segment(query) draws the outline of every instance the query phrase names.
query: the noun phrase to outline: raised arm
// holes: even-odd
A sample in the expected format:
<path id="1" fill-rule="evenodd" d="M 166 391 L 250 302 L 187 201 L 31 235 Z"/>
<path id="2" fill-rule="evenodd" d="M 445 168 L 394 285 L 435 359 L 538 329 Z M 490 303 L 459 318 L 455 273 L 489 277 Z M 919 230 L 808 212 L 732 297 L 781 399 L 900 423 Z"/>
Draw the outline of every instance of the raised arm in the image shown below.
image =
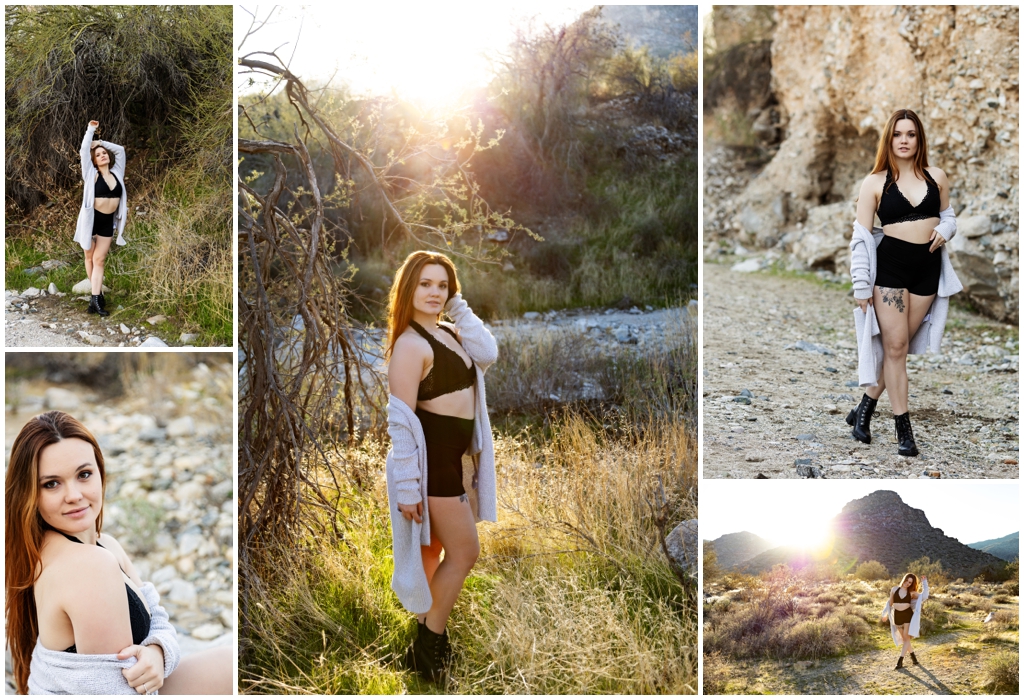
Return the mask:
<path id="1" fill-rule="evenodd" d="M 95 131 L 98 126 L 98 122 L 92 120 L 88 125 L 83 140 L 80 151 L 82 176 L 84 180 L 86 173 L 92 165 L 91 156 L 91 148 Z"/>
<path id="2" fill-rule="evenodd" d="M 124 148 L 120 145 L 105 141 L 99 142 L 112 153 L 114 163 L 110 170 L 118 175 L 123 182 L 124 177 L 126 156 Z"/>
<path id="3" fill-rule="evenodd" d="M 452 319 L 459 332 L 460 340 L 467 353 L 475 363 L 485 370 L 497 360 L 497 344 L 493 336 L 464 300 L 461 294 L 456 294 L 449 299 L 445 306 L 445 310 Z"/>

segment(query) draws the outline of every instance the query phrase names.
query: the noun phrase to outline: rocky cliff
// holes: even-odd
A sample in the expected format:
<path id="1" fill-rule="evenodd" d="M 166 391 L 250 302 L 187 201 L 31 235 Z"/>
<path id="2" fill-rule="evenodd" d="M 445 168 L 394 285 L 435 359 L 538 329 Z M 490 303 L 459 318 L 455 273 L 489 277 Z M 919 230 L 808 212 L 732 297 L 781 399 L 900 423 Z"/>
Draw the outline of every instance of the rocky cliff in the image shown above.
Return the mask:
<path id="1" fill-rule="evenodd" d="M 727 238 L 741 245 L 783 249 L 808 267 L 848 275 L 848 246 L 860 182 L 869 173 L 880 131 L 893 109 L 912 108 L 923 118 L 929 145 L 929 162 L 947 172 L 951 185 L 951 201 L 959 221 L 959 233 L 950 244 L 954 265 L 972 303 L 989 316 L 1012 323 L 1018 321 L 1018 127 L 1019 75 L 1018 7 L 1007 6 L 776 6 L 773 23 L 758 24 L 759 35 L 751 37 L 733 25 L 747 21 L 746 14 L 716 10 L 713 22 L 716 52 L 726 52 L 732 40 L 758 41 L 766 32 L 771 42 L 771 97 L 750 105 L 725 99 L 715 110 L 735 109 L 771 159 L 753 178 L 706 174 L 705 238 Z M 726 123 L 729 116 L 719 114 L 708 123 Z M 756 90 L 735 89 L 736 95 L 759 94 Z"/>
<path id="2" fill-rule="evenodd" d="M 733 568 L 738 564 L 754 557 L 772 548 L 773 544 L 757 535 L 749 532 L 743 532 L 726 534 L 710 542 L 706 542 L 705 546 L 712 546 L 716 554 L 718 566 L 726 569 Z"/>

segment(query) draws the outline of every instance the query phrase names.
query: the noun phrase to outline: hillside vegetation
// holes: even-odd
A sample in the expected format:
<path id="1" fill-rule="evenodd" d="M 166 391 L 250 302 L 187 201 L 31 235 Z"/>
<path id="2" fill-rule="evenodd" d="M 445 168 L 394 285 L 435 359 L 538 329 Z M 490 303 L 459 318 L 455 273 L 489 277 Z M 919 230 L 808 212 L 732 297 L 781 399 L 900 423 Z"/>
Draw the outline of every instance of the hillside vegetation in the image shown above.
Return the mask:
<path id="1" fill-rule="evenodd" d="M 19 289 L 55 282 L 62 292 L 85 277 L 81 250 L 72 238 L 81 201 L 82 186 L 78 151 L 88 121 L 100 121 L 98 137 L 125 146 L 127 157 L 125 180 L 129 207 L 124 247 L 113 246 L 106 268 L 106 284 L 112 288 L 114 305 L 126 307 L 111 318 L 128 322 L 159 312 L 171 316 L 175 326 L 200 334 L 197 344 L 231 344 L 232 314 L 232 10 L 231 6 L 26 6 L 6 8 L 5 161 L 7 178 L 5 208 L 6 286 Z M 71 264 L 37 277 L 23 272 L 49 258 Z"/>

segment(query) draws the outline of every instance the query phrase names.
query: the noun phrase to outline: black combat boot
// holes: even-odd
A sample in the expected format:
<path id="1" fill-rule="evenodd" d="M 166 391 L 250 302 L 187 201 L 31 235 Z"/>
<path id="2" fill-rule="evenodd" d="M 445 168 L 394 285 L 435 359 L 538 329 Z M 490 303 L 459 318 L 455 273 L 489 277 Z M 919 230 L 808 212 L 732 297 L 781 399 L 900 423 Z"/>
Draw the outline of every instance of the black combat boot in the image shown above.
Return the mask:
<path id="1" fill-rule="evenodd" d="M 100 304 L 100 295 L 91 295 L 91 300 L 87 312 L 91 314 L 97 314 L 103 317 L 110 316 L 109 312 L 104 309 Z"/>
<path id="2" fill-rule="evenodd" d="M 105 298 L 102 292 L 98 295 L 99 297 L 99 307 L 105 310 L 106 309 L 106 305 Z"/>
<path id="3" fill-rule="evenodd" d="M 446 672 L 444 661 L 447 645 L 447 630 L 441 634 L 434 633 L 423 623 L 418 623 L 417 636 L 406 655 L 406 666 L 425 679 L 435 682 L 443 682 Z"/>
<path id="4" fill-rule="evenodd" d="M 894 669 L 895 670 L 899 670 L 903 668 L 903 661 L 904 657 L 900 656 Z"/>
<path id="5" fill-rule="evenodd" d="M 903 414 L 894 416 L 898 445 L 898 454 L 902 456 L 917 456 L 919 453 L 915 442 L 908 412 Z"/>
<path id="6" fill-rule="evenodd" d="M 871 443 L 870 421 L 877 404 L 877 399 L 872 399 L 865 393 L 858 407 L 852 410 L 847 416 L 846 421 L 853 428 L 851 435 L 857 440 L 867 444 Z"/>
<path id="7" fill-rule="evenodd" d="M 913 665 L 919 665 L 919 661 L 918 661 L 914 652 L 911 652 L 910 655 Z"/>

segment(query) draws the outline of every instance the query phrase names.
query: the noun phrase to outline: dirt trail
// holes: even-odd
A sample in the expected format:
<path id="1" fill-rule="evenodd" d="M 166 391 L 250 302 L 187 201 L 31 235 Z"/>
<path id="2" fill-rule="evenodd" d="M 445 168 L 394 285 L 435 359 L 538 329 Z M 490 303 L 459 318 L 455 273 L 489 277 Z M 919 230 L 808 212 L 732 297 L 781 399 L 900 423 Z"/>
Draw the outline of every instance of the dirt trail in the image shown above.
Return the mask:
<path id="1" fill-rule="evenodd" d="M 733 693 L 776 694 L 867 694 L 925 695 L 978 694 L 984 673 L 984 660 L 995 651 L 994 646 L 987 651 L 973 639 L 968 639 L 979 630 L 973 629 L 946 633 L 915 641 L 913 646 L 921 665 L 914 666 L 906 659 L 907 666 L 900 671 L 893 670 L 899 653 L 894 645 L 883 649 L 851 654 L 840 658 L 815 661 L 790 661 L 734 662 L 731 666 L 731 678 L 727 691 Z"/>
<path id="2" fill-rule="evenodd" d="M 808 279 L 762 272 L 734 272 L 727 266 L 707 262 L 704 266 L 703 475 L 710 478 L 800 478 L 810 470 L 826 478 L 918 478 L 926 468 L 937 469 L 943 478 L 1018 478 L 1018 329 L 959 309 L 951 309 L 940 355 L 909 356 L 910 412 L 921 456 L 908 459 L 897 455 L 891 410 L 886 396 L 882 397 L 872 423 L 873 441 L 869 446 L 853 440 L 844 417 L 860 400 L 863 390 L 857 387 L 856 342 L 852 317 L 853 301 L 847 291 Z"/>

